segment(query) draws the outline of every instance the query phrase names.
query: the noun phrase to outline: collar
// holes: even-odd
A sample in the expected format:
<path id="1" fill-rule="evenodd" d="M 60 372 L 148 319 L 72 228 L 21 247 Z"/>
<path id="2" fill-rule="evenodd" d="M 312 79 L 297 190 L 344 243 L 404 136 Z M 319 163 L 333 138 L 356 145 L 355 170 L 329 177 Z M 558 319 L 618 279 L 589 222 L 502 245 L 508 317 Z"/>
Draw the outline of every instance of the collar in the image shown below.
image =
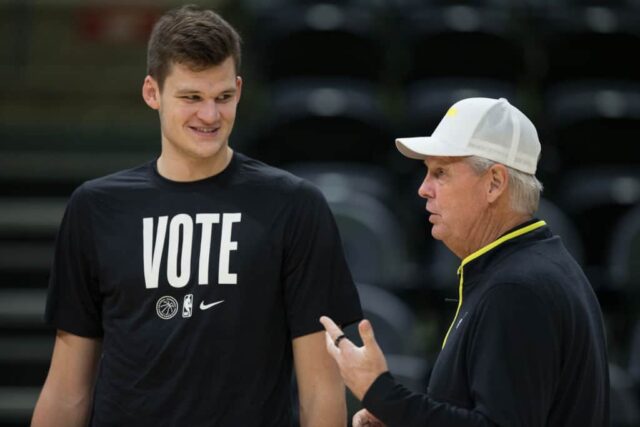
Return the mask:
<path id="1" fill-rule="evenodd" d="M 545 221 L 534 219 L 532 219 L 516 227 L 500 237 L 496 240 L 471 254 L 462 260 L 461 264 L 457 272 L 460 278 L 459 285 L 459 297 L 457 310 L 453 320 L 447 332 L 443 341 L 442 348 L 446 345 L 447 340 L 452 328 L 455 323 L 460 311 L 463 302 L 464 280 L 464 271 L 463 267 L 469 263 L 481 257 L 497 247 L 502 245 L 507 242 L 529 233 L 546 225 Z"/>
<path id="2" fill-rule="evenodd" d="M 464 266 L 470 262 L 480 257 L 495 248 L 510 240 L 526 234 L 530 232 L 546 225 L 546 222 L 542 220 L 533 219 L 515 227 L 491 243 L 474 252 L 463 259 L 457 271 L 458 275 L 460 275 Z"/>

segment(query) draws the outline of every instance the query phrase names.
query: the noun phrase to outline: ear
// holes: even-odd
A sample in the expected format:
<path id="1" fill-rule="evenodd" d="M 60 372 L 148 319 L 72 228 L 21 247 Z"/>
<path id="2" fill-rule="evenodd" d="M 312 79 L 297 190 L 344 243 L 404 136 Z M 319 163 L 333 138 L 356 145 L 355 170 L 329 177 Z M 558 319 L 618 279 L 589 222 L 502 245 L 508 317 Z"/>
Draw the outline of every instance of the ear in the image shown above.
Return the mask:
<path id="1" fill-rule="evenodd" d="M 508 177 L 509 179 L 508 169 L 503 164 L 493 164 L 487 172 L 488 186 L 487 196 L 489 203 L 495 202 L 506 190 L 508 186 Z"/>
<path id="2" fill-rule="evenodd" d="M 160 91 L 159 86 L 153 77 L 147 75 L 144 80 L 142 88 L 142 96 L 147 105 L 154 110 L 158 110 L 160 107 Z"/>
<path id="3" fill-rule="evenodd" d="M 240 100 L 242 90 L 242 86 L 243 82 L 242 77 L 238 76 L 236 76 L 236 85 L 237 93 L 236 91 L 237 101 L 235 102 L 239 102 Z"/>

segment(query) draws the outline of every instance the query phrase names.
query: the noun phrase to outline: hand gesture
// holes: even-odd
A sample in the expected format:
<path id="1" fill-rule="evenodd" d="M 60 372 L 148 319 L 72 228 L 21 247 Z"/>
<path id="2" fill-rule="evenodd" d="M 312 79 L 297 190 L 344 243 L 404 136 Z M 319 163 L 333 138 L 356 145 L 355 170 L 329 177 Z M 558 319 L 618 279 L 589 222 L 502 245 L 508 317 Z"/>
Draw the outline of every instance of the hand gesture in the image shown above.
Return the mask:
<path id="1" fill-rule="evenodd" d="M 371 323 L 367 320 L 361 321 L 358 326 L 359 333 L 363 343 L 363 347 L 358 347 L 345 337 L 342 331 L 330 318 L 323 316 L 319 319 L 326 331 L 326 349 L 336 362 L 345 383 L 353 393 L 357 399 L 362 400 L 366 392 L 378 376 L 388 370 L 385 358 L 375 339 Z"/>
<path id="2" fill-rule="evenodd" d="M 352 422 L 353 427 L 385 427 L 385 425 L 378 419 L 367 410 L 363 409 L 356 413 L 353 417 Z"/>

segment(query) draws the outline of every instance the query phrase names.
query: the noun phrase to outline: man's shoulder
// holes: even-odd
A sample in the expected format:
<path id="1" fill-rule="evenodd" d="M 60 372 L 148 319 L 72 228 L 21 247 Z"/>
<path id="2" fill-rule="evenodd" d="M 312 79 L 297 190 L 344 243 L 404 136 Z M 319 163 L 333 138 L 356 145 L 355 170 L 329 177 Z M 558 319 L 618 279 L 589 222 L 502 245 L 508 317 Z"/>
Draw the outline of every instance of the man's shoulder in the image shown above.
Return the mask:
<path id="1" fill-rule="evenodd" d="M 82 189 L 86 191 L 103 191 L 113 189 L 124 189 L 132 185 L 149 182 L 150 176 L 149 177 L 150 163 L 146 163 L 131 168 L 120 170 L 110 174 L 90 179 L 84 182 L 80 187 Z"/>
<path id="2" fill-rule="evenodd" d="M 255 176 L 256 178 L 277 180 L 282 179 L 295 180 L 297 177 L 284 169 L 271 165 L 242 153 L 238 152 L 234 152 L 241 167 L 242 172 L 246 174 Z"/>
<path id="3" fill-rule="evenodd" d="M 240 175 L 243 183 L 248 183 L 258 185 L 262 188 L 269 189 L 284 193 L 316 193 L 316 187 L 308 181 L 284 169 L 270 165 L 261 161 L 240 153 L 236 152 L 240 166 Z"/>
<path id="4" fill-rule="evenodd" d="M 568 303 L 574 290 L 568 283 L 577 279 L 582 280 L 581 276 L 574 274 L 574 270 L 579 268 L 573 259 L 558 245 L 557 238 L 552 238 L 530 242 L 500 256 L 487 273 L 488 284 L 487 288 L 509 288 L 510 292 L 526 295 L 534 295 L 546 303 L 553 304 Z"/>
<path id="5" fill-rule="evenodd" d="M 122 170 L 106 175 L 90 179 L 85 181 L 74 190 L 71 196 L 71 202 L 86 202 L 91 199 L 98 198 L 105 196 L 115 196 L 125 194 L 137 188 L 146 187 L 150 184 L 149 170 L 150 165 L 147 163 L 131 168 Z"/>

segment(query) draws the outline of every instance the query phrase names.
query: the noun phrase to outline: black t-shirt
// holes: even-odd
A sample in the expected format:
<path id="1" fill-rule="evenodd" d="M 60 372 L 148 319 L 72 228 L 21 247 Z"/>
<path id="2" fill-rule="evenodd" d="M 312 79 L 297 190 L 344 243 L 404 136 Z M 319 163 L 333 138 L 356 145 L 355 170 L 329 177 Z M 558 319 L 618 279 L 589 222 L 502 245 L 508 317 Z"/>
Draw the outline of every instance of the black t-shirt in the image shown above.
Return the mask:
<path id="1" fill-rule="evenodd" d="M 306 181 L 235 152 L 230 165 L 218 175 L 195 182 L 181 183 L 170 181 L 158 175 L 154 162 L 82 184 L 72 195 L 60 229 L 50 283 L 46 320 L 55 327 L 84 337 L 103 337 L 103 351 L 95 390 L 92 426 L 287 426 L 291 424 L 292 338 L 323 330 L 317 319 L 325 313 L 344 325 L 362 318 L 358 295 L 347 267 L 334 219 L 321 193 Z"/>

